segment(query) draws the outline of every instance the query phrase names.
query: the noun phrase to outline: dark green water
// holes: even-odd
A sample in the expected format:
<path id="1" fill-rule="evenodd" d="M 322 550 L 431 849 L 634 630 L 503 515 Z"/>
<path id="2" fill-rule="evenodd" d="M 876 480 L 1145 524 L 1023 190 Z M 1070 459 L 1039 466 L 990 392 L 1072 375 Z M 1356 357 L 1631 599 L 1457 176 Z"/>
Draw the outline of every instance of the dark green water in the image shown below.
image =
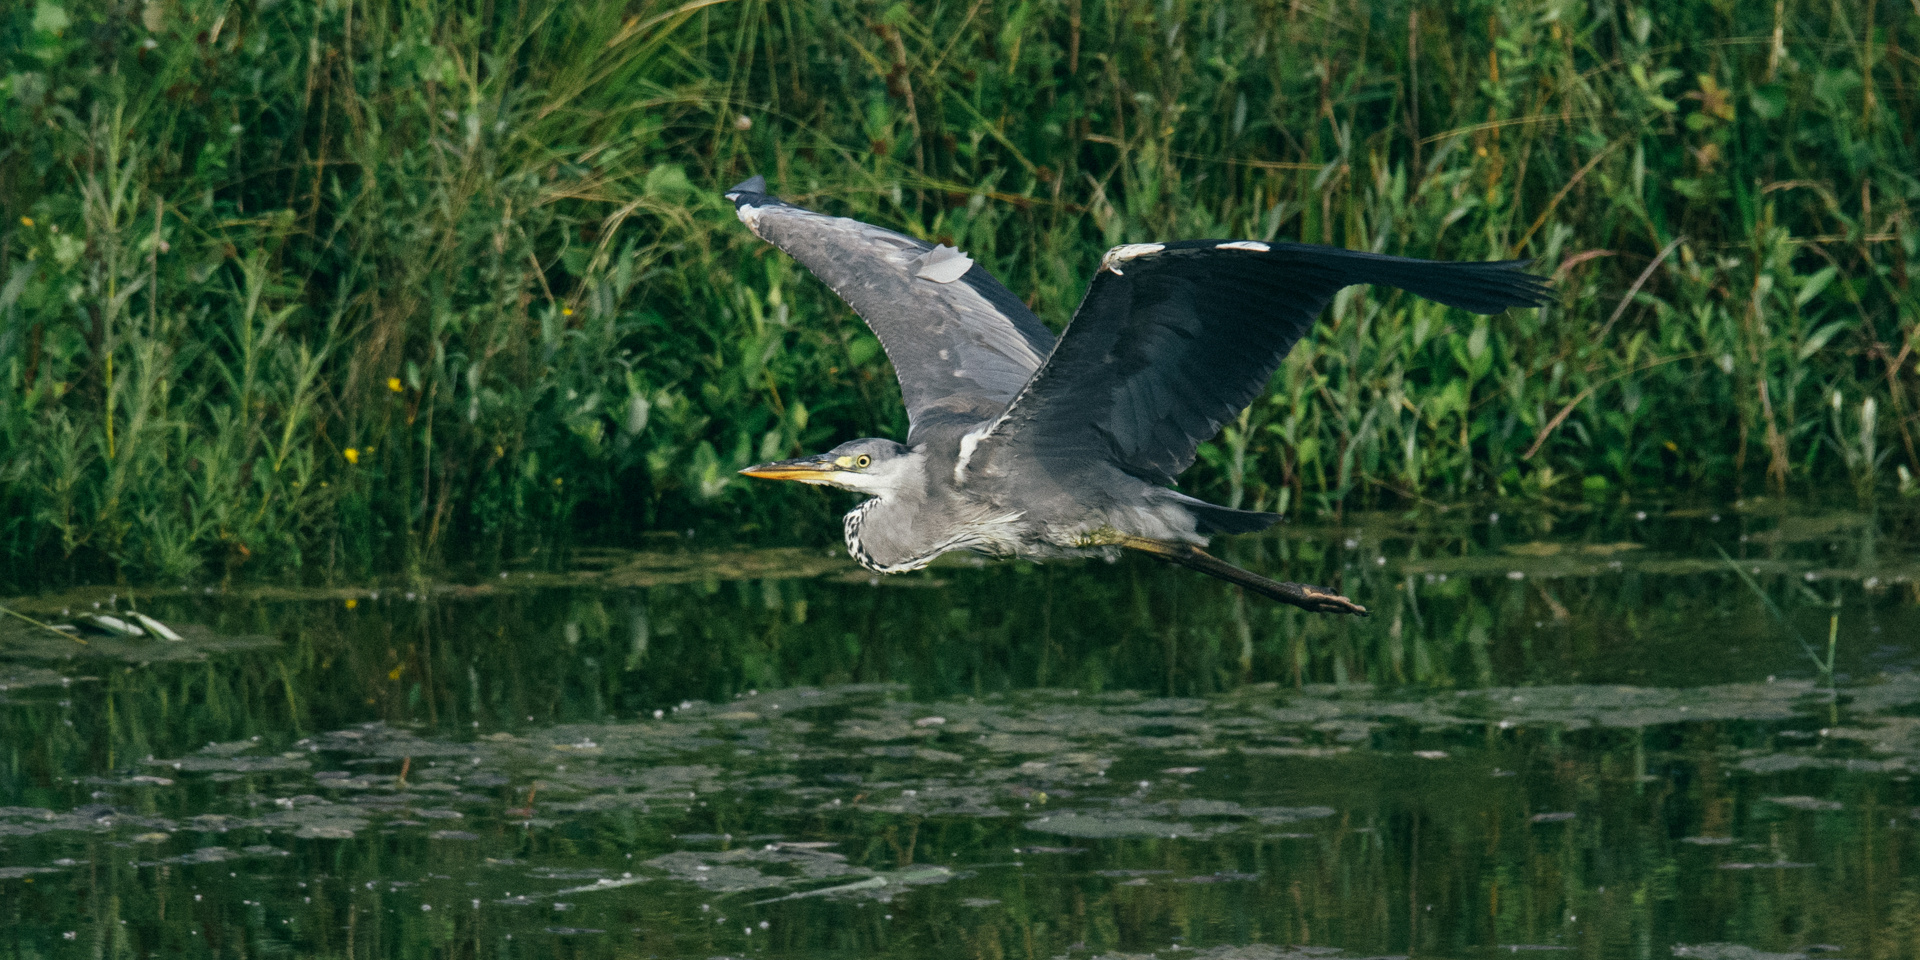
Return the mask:
<path id="1" fill-rule="evenodd" d="M 1912 513 L 1788 513 L 1751 503 L 1739 509 L 1405 521 L 1294 528 L 1226 550 L 1252 568 L 1340 586 L 1376 616 L 1340 621 L 1246 599 L 1196 574 L 1144 564 L 950 566 L 876 583 L 825 551 L 585 554 L 565 573 L 521 571 L 475 583 L 373 589 L 85 590 L 7 604 L 42 620 L 133 604 L 184 632 L 182 643 L 95 638 L 85 646 L 9 620 L 0 635 L 0 957 L 1095 957 L 1484 957 L 1542 950 L 1598 957 L 1920 956 L 1920 841 L 1911 768 L 1920 764 L 1920 641 Z"/>

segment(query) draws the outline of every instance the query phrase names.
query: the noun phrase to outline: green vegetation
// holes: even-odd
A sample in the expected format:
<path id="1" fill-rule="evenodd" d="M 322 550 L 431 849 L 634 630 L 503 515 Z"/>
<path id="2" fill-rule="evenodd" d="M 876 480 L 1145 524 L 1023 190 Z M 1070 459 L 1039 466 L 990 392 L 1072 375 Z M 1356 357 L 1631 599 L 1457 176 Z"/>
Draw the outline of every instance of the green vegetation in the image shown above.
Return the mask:
<path id="1" fill-rule="evenodd" d="M 828 537 L 836 500 L 733 479 L 738 465 L 903 425 L 879 346 L 829 292 L 742 230 L 715 191 L 757 171 L 794 200 L 960 244 L 1060 326 L 1106 245 L 1171 237 L 1276 237 L 1443 258 L 1535 257 L 1563 288 L 1560 307 L 1481 320 L 1395 295 L 1354 290 L 1187 480 L 1194 492 L 1249 507 L 1310 512 L 1476 496 L 1613 499 L 1625 491 L 1908 490 L 1917 472 L 1912 210 L 1920 200 L 1920 21 L 1901 3 L 1513 0 L 1426 5 L 1047 1 L 976 3 L 315 2 L 35 2 L 0 14 L 0 582 L 71 576 L 194 577 L 301 569 L 331 576 L 495 561 L 570 541 L 706 526 L 762 537 Z"/>

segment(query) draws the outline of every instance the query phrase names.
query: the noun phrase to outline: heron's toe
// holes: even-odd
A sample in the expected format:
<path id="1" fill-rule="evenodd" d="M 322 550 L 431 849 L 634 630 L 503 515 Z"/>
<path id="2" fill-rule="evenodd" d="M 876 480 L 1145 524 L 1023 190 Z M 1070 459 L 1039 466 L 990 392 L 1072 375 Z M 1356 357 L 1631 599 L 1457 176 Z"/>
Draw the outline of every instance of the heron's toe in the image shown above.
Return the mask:
<path id="1" fill-rule="evenodd" d="M 1300 605 L 1312 612 L 1325 613 L 1349 614 L 1364 617 L 1369 616 L 1368 610 L 1340 594 L 1327 588 L 1307 585 L 1298 585 L 1304 602 Z"/>

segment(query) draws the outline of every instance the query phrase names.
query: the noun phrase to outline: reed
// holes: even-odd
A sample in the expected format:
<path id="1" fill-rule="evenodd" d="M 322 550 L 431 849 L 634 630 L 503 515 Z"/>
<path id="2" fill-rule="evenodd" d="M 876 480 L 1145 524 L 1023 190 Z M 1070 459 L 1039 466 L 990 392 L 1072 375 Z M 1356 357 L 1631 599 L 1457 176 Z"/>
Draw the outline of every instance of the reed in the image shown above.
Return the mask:
<path id="1" fill-rule="evenodd" d="M 1350 291 L 1245 417 L 1203 454 L 1187 488 L 1252 508 L 1317 512 L 1485 496 L 1560 499 L 1848 490 L 1861 500 L 1913 491 L 1916 300 L 1912 288 L 1920 21 L 1902 3 L 1654 4 L 1541 0 L 1428 4 L 1046 0 L 946 4 L 693 2 L 238 4 L 189 0 L 130 7 L 41 1 L 0 15 L 0 582 L 107 576 L 194 578 L 301 570 L 317 577 L 410 571 L 552 554 L 569 542 L 692 528 L 766 540 L 831 532 L 822 498 L 736 481 L 738 466 L 862 433 L 900 434 L 903 416 L 878 344 L 823 287 L 744 233 L 714 191 L 757 171 L 797 201 L 962 245 L 1059 327 L 1106 245 L 1171 237 L 1280 238 L 1450 259 L 1533 257 L 1563 290 L 1557 306 L 1481 320 L 1381 291 Z"/>

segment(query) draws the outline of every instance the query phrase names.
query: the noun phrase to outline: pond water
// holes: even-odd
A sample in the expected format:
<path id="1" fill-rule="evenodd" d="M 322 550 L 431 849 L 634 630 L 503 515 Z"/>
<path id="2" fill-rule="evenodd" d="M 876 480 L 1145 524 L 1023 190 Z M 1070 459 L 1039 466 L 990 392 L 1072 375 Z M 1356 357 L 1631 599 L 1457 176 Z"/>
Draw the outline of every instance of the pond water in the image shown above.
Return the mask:
<path id="1" fill-rule="evenodd" d="M 1375 612 L 1365 621 L 1309 615 L 1149 561 L 1038 566 L 958 562 L 875 582 L 834 549 L 730 550 L 672 541 L 654 552 L 581 552 L 557 570 L 517 570 L 471 582 L 372 588 L 91 588 L 6 602 L 42 623 L 133 607 L 174 627 L 183 640 L 66 638 L 8 616 L 0 636 L 0 956 L 971 957 L 1339 958 L 1384 955 L 1479 957 L 1541 951 L 1607 957 L 1905 957 L 1920 951 L 1920 798 L 1920 610 L 1912 510 L 1809 511 L 1756 501 L 1714 509 L 1363 517 L 1232 542 L 1221 552 L 1255 570 L 1339 587 Z"/>

